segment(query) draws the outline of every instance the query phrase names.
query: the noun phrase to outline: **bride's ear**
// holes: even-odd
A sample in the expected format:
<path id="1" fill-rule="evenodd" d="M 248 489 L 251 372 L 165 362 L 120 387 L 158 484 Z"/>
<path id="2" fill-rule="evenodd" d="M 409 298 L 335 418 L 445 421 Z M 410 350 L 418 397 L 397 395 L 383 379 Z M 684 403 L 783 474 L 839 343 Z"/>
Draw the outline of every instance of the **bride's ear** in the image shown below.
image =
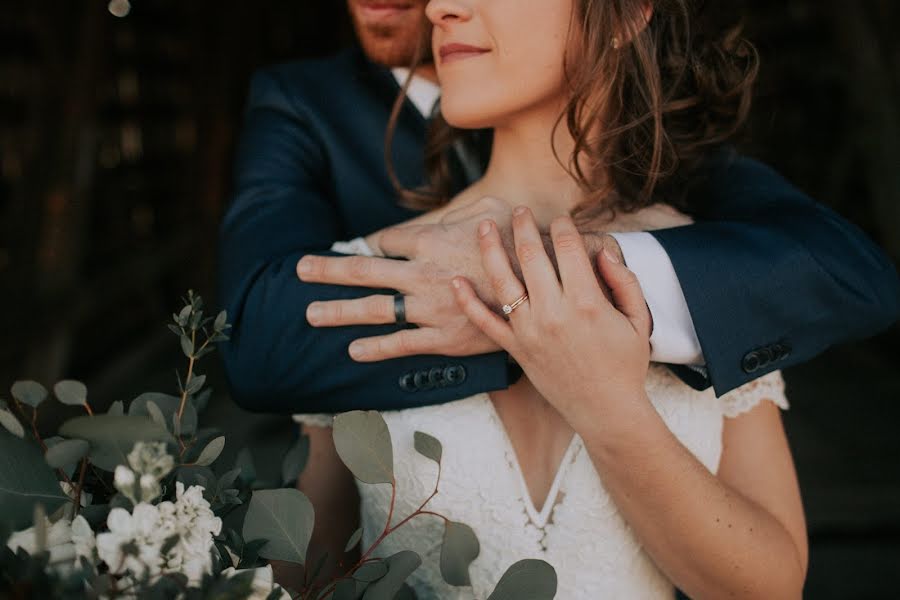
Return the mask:
<path id="1" fill-rule="evenodd" d="M 632 22 L 626 24 L 621 34 L 615 35 L 612 39 L 612 47 L 618 49 L 629 43 L 648 27 L 654 13 L 653 3 L 649 0 L 642 3 L 640 14 L 635 16 Z"/>

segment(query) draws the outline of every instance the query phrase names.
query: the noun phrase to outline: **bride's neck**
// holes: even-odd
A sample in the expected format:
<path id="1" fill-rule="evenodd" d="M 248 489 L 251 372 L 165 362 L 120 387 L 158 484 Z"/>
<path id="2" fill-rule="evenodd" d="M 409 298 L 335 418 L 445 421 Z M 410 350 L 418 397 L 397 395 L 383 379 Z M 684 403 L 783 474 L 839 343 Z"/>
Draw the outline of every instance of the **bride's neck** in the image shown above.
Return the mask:
<path id="1" fill-rule="evenodd" d="M 557 155 L 565 162 L 571 155 L 574 143 L 564 124 L 553 131 L 558 111 L 549 110 L 541 114 L 532 114 L 513 119 L 495 128 L 491 158 L 485 175 L 475 186 L 480 196 L 492 196 L 505 200 L 513 206 L 527 205 L 534 213 L 539 223 L 546 226 L 554 217 L 569 213 L 582 199 L 582 192 L 577 183 L 555 156 L 550 141 L 553 135 Z"/>

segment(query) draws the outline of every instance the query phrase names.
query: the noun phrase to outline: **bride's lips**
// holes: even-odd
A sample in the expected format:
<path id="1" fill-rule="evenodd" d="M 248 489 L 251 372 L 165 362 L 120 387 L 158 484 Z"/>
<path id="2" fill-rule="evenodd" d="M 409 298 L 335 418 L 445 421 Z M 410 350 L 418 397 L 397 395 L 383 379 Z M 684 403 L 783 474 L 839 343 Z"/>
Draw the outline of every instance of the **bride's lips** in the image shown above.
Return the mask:
<path id="1" fill-rule="evenodd" d="M 459 43 L 443 44 L 439 49 L 439 54 L 442 64 L 479 56 L 489 52 L 489 49 Z"/>
<path id="2" fill-rule="evenodd" d="M 404 14 L 415 6 L 411 2 L 384 0 L 360 0 L 357 2 L 360 13 L 368 22 L 390 20 Z"/>

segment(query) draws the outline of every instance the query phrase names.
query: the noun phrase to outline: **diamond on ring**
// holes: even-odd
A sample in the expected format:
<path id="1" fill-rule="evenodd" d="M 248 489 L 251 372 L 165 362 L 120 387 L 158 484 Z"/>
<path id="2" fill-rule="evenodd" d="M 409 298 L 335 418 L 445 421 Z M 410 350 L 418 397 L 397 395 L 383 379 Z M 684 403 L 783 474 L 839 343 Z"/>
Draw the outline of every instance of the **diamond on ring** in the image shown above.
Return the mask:
<path id="1" fill-rule="evenodd" d="M 504 315 L 510 315 L 511 313 L 528 299 L 528 294 L 526 293 L 519 298 L 510 304 L 503 305 L 502 308 Z"/>

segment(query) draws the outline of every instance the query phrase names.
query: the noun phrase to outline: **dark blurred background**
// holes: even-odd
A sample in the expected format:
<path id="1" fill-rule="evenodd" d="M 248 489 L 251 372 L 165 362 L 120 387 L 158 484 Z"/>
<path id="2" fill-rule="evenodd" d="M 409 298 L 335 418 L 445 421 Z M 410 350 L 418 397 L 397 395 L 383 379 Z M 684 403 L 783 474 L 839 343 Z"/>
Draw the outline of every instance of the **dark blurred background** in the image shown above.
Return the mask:
<path id="1" fill-rule="evenodd" d="M 87 382 L 96 407 L 146 391 L 173 391 L 175 367 L 184 368 L 176 340 L 163 326 L 188 287 L 200 291 L 214 306 L 216 229 L 229 195 L 231 160 L 250 74 L 261 65 L 330 53 L 352 41 L 341 0 L 262 0 L 255 2 L 196 0 L 0 0 L 0 389 L 23 377 L 50 383 L 69 376 Z M 764 67 L 745 152 L 773 165 L 804 190 L 858 224 L 900 262 L 900 13 L 897 0 L 759 0 L 747 4 L 747 32 L 761 52 Z M 836 348 L 810 363 L 786 372 L 793 407 L 784 417 L 798 465 L 809 520 L 812 552 L 807 598 L 890 598 L 900 594 L 900 411 L 900 329 L 896 326 L 877 338 Z M 248 444 L 260 462 L 276 464 L 295 432 L 285 417 L 248 416 L 229 402 L 218 364 L 206 365 L 218 390 L 207 417 L 228 431 L 231 451 Z"/>

